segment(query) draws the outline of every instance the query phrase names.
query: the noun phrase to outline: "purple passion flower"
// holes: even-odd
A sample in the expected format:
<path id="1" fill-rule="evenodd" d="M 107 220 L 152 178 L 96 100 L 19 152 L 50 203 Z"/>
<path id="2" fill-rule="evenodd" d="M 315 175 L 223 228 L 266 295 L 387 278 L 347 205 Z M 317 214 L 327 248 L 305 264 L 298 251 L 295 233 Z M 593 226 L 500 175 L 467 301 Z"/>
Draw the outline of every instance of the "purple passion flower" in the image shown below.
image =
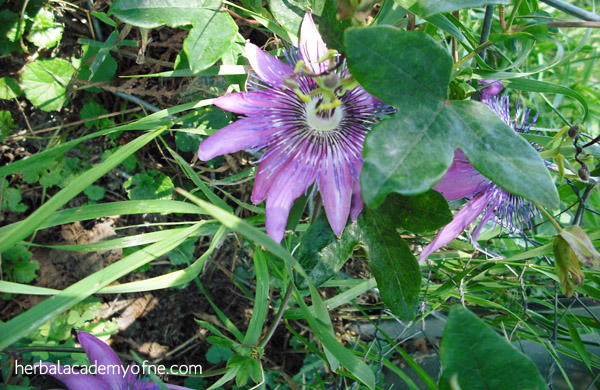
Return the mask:
<path id="1" fill-rule="evenodd" d="M 426 246 L 420 255 L 419 262 L 425 261 L 430 254 L 449 243 L 462 232 L 482 214 L 482 218 L 479 225 L 472 234 L 473 241 L 477 239 L 483 227 L 489 220 L 512 232 L 532 227 L 532 218 L 540 213 L 531 202 L 504 190 L 474 169 L 461 150 L 456 149 L 453 162 L 442 181 L 432 188 L 442 193 L 448 201 L 456 200 L 467 197 L 471 199 L 454 216 L 453 220 L 439 231 L 434 240 Z M 518 132 L 527 132 L 537 119 L 537 115 L 531 121 L 529 118 L 530 110 L 526 109 L 521 113 L 517 102 L 515 120 L 511 118 L 508 96 L 498 97 L 485 92 L 486 89 L 492 87 L 493 91 L 487 90 L 495 94 L 500 92 L 496 82 L 482 90 L 482 100 L 508 125 Z"/>
<path id="2" fill-rule="evenodd" d="M 217 156 L 247 149 L 253 150 L 266 149 L 258 161 L 259 165 L 251 198 L 255 205 L 266 199 L 266 230 L 270 237 L 278 243 L 283 237 L 290 209 L 295 199 L 308 192 L 312 184 L 321 193 L 326 214 L 333 231 L 340 236 L 349 216 L 354 222 L 363 208 L 359 178 L 363 162 L 362 156 L 364 136 L 383 115 L 394 110 L 369 94 L 351 78 L 344 61 L 340 61 L 336 52 L 328 49 L 319 34 L 310 13 L 306 13 L 301 26 L 299 49 L 286 53 L 288 64 L 264 52 L 252 43 L 246 43 L 245 53 L 255 74 L 249 76 L 247 92 L 234 93 L 215 99 L 214 104 L 221 108 L 244 116 L 210 136 L 200 144 L 198 155 L 201 160 L 207 161 Z"/>
<path id="3" fill-rule="evenodd" d="M 131 371 L 141 371 L 143 369 L 136 370 L 132 370 L 132 367 L 140 367 L 133 364 L 127 367 L 124 367 L 115 352 L 104 342 L 92 335 L 86 332 L 79 332 L 78 335 L 79 342 L 87 355 L 97 375 L 76 371 L 67 366 L 58 365 L 51 363 L 40 363 L 44 368 L 44 372 L 63 383 L 70 390 L 159 390 L 159 385 L 150 382 L 146 379 L 141 379 Z M 170 389 L 179 390 L 192 390 L 188 388 L 169 384 L 165 385 Z"/>

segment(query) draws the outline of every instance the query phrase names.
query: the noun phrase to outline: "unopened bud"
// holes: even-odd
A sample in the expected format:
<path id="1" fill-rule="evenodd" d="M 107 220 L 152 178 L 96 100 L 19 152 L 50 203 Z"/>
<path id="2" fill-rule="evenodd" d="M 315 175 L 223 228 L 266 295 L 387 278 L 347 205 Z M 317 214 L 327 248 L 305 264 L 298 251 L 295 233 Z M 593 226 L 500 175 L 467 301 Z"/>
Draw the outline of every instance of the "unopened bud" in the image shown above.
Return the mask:
<path id="1" fill-rule="evenodd" d="M 582 165 L 582 167 L 578 170 L 578 174 L 579 178 L 583 181 L 588 181 L 589 179 L 589 171 L 586 165 Z"/>
<path id="2" fill-rule="evenodd" d="M 568 130 L 568 136 L 573 139 L 574 138 L 578 136 L 580 132 L 580 128 L 579 125 L 573 125 L 575 126 L 571 126 Z"/>

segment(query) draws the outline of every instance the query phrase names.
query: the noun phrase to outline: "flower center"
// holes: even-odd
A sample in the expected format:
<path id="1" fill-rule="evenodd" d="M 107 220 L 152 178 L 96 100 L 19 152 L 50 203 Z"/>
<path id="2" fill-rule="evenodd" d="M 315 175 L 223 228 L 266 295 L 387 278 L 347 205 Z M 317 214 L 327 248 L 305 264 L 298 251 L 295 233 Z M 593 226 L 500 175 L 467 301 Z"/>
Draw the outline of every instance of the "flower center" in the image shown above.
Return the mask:
<path id="1" fill-rule="evenodd" d="M 305 106 L 306 119 L 308 126 L 314 130 L 322 132 L 327 132 L 335 130 L 343 118 L 343 111 L 342 106 L 340 106 L 330 109 L 317 110 L 317 107 L 322 104 L 323 97 L 317 96 L 311 99 Z"/>

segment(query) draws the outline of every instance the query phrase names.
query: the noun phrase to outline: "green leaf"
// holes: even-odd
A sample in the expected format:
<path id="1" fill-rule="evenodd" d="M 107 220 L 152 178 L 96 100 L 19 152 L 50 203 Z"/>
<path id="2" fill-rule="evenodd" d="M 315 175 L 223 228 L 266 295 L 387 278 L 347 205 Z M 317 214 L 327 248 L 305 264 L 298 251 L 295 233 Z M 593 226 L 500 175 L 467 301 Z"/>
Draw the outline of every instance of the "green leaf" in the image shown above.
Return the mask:
<path id="1" fill-rule="evenodd" d="M 468 310 L 456 304 L 451 309 L 441 342 L 441 353 L 442 375 L 438 384 L 438 389 L 443 390 L 457 388 L 449 384 L 454 380 L 462 389 L 477 390 L 493 390 L 520 389 L 541 390 L 547 387 L 536 366 L 527 356 L 521 353 L 495 332 L 485 323 Z"/>
<path id="2" fill-rule="evenodd" d="M 91 67 L 92 63 L 99 63 L 95 61 L 97 57 L 93 56 L 98 56 L 101 48 L 97 46 L 86 45 L 82 45 L 82 58 L 79 60 L 82 64 L 77 74 L 77 78 L 80 80 L 87 80 L 95 82 L 110 81 L 115 77 L 118 65 L 115 59 L 110 55 L 105 55 L 104 58 L 94 70 L 96 71 L 92 74 Z M 88 61 L 94 58 L 93 62 L 88 64 Z"/>
<path id="3" fill-rule="evenodd" d="M 19 16 L 7 9 L 0 12 L 0 55 L 7 55 L 14 51 L 22 52 L 22 49 L 19 42 L 20 36 L 24 33 L 25 27 L 25 23 L 22 22 L 20 31 L 18 31 L 19 27 Z"/>
<path id="4" fill-rule="evenodd" d="M 10 111 L 0 110 L 0 141 L 1 141 L 14 130 L 19 127 L 15 125 Z"/>
<path id="5" fill-rule="evenodd" d="M 23 73 L 21 81 L 27 97 L 35 106 L 44 111 L 60 110 L 67 101 L 67 97 L 66 93 L 67 87 L 74 72 L 74 68 L 67 61 L 57 58 L 52 59 L 39 59 L 29 64 Z"/>
<path id="6" fill-rule="evenodd" d="M 89 101 L 84 104 L 80 111 L 80 115 L 82 120 L 89 119 L 108 114 L 107 110 L 99 104 L 93 101 Z M 87 129 L 91 129 L 92 127 L 96 126 L 98 130 L 102 130 L 111 126 L 111 121 L 107 118 L 102 119 L 96 119 L 92 121 L 85 122 L 84 125 Z"/>
<path id="7" fill-rule="evenodd" d="M 4 192 L 2 199 L 2 209 L 7 209 L 14 212 L 22 212 L 26 211 L 28 207 L 21 203 L 22 199 L 21 189 L 17 188 L 5 187 L 3 192 Z"/>
<path id="8" fill-rule="evenodd" d="M 452 221 L 452 214 L 449 208 L 448 204 L 443 195 L 433 190 L 432 190 L 416 196 L 408 196 L 394 195 L 390 196 L 390 200 L 394 201 L 398 225 L 405 229 L 415 233 L 420 233 L 433 231 L 444 226 Z"/>
<path id="9" fill-rule="evenodd" d="M 184 152 L 188 152 L 197 151 L 201 140 L 200 136 L 196 134 L 191 134 L 184 132 L 177 132 L 175 135 L 176 144 L 180 151 Z"/>
<path id="10" fill-rule="evenodd" d="M 186 265 L 190 263 L 193 258 L 194 252 L 196 248 L 197 237 L 193 237 L 185 240 L 184 242 L 167 254 L 167 256 L 172 265 L 176 266 L 181 265 Z"/>
<path id="11" fill-rule="evenodd" d="M 28 40 L 38 47 L 45 49 L 56 46 L 58 42 L 60 42 L 64 28 L 63 28 L 62 24 L 55 22 L 54 15 L 51 11 L 44 9 L 40 9 L 33 20 L 33 24 L 27 37 Z"/>
<path id="12" fill-rule="evenodd" d="M 139 173 L 134 175 L 122 185 L 127 192 L 128 196 L 131 200 L 152 199 L 170 199 L 173 194 L 174 185 L 170 178 L 163 173 L 156 170 L 151 170 L 144 173 Z"/>
<path id="13" fill-rule="evenodd" d="M 350 227 L 346 228 L 340 240 L 338 240 L 330 227 L 327 217 L 323 213 L 317 220 L 312 223 L 308 229 L 303 235 L 297 253 L 298 260 L 302 266 L 307 272 L 312 283 L 318 287 L 338 273 L 352 253 L 355 246 L 359 244 L 356 233 L 350 233 Z M 298 285 L 304 289 L 308 287 L 306 280 L 304 280 Z"/>
<path id="14" fill-rule="evenodd" d="M 106 13 L 97 11 L 93 11 L 92 10 L 91 15 L 97 18 L 106 24 L 116 28 L 118 25 L 114 20 L 109 17 Z"/>
<path id="15" fill-rule="evenodd" d="M 0 80 L 0 99 L 10 100 L 22 94 L 23 92 L 16 81 L 9 77 L 2 77 Z"/>
<path id="16" fill-rule="evenodd" d="M 175 2 L 157 2 L 153 0 L 116 0 L 111 7 L 110 12 L 119 17 L 122 21 L 135 26 L 147 28 L 154 28 L 165 24 L 172 27 L 187 25 L 193 25 L 192 29 L 184 42 L 184 49 L 190 62 L 190 66 L 193 72 L 198 72 L 207 68 L 219 59 L 229 48 L 233 42 L 237 33 L 237 26 L 229 14 L 224 10 L 220 8 L 221 4 L 220 0 L 183 0 Z"/>
<path id="17" fill-rule="evenodd" d="M 310 9 L 313 13 L 313 16 L 320 16 L 325 0 L 269 0 L 269 8 L 279 24 L 285 28 L 291 33 L 295 35 L 299 33 L 302 20 L 306 12 Z"/>
<path id="18" fill-rule="evenodd" d="M 233 354 L 233 351 L 229 348 L 215 345 L 211 345 L 207 351 L 205 356 L 207 361 L 212 364 L 216 364 L 227 361 Z"/>
<path id="19" fill-rule="evenodd" d="M 450 12 L 466 8 L 483 7 L 494 4 L 510 4 L 510 0 L 421 0 L 418 2 L 419 6 L 419 16 L 426 17 L 439 13 Z"/>
<path id="20" fill-rule="evenodd" d="M 106 191 L 104 187 L 96 185 L 92 185 L 90 186 L 84 190 L 84 194 L 92 201 L 98 201 L 103 199 Z"/>
<path id="21" fill-rule="evenodd" d="M 370 268 L 376 280 L 382 298 L 386 305 L 395 315 L 405 320 L 411 320 L 415 317 L 420 300 L 419 296 L 421 277 L 419 265 L 408 245 L 397 233 L 398 220 L 396 219 L 397 205 L 394 198 L 391 198 L 375 210 L 366 208 L 361 214 L 357 222 L 362 231 L 361 241 L 367 252 Z"/>
<path id="22" fill-rule="evenodd" d="M 372 94 L 397 107 L 398 111 L 394 116 L 379 123 L 367 136 L 363 153 L 365 160 L 361 176 L 362 193 L 366 203 L 376 208 L 391 191 L 406 195 L 423 193 L 441 180 L 452 161 L 455 149 L 460 147 L 475 168 L 504 189 L 516 195 L 535 200 L 541 204 L 551 208 L 558 207 L 558 194 L 548 171 L 536 150 L 483 103 L 472 101 L 447 101 L 452 61 L 448 53 L 426 34 L 402 31 L 392 27 L 381 26 L 366 28 L 353 28 L 346 32 L 345 41 L 350 71 L 363 87 Z M 394 80 L 394 87 L 390 89 L 390 80 Z"/>
<path id="23" fill-rule="evenodd" d="M 37 277 L 36 272 L 40 267 L 38 260 L 30 261 L 32 254 L 26 247 L 19 245 L 10 249 L 3 253 L 3 260 L 8 262 L 8 267 L 12 275 L 11 279 L 19 283 L 28 283 L 33 281 Z"/>

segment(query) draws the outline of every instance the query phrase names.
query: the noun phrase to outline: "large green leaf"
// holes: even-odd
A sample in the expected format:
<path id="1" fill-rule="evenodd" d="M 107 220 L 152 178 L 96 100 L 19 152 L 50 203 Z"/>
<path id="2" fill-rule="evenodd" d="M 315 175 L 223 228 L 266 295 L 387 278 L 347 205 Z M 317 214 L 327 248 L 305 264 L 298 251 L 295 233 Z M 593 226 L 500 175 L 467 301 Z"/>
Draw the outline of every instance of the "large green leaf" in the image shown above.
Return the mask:
<path id="1" fill-rule="evenodd" d="M 442 390 L 458 388 L 449 382 L 456 381 L 460 388 L 472 390 L 494 390 L 517 389 L 542 390 L 547 388 L 546 384 L 534 363 L 526 356 L 512 346 L 485 323 L 468 310 L 456 304 L 450 312 L 441 343 L 441 353 L 442 375 L 438 384 L 438 389 Z"/>
<path id="2" fill-rule="evenodd" d="M 64 28 L 61 24 L 56 22 L 52 11 L 40 9 L 33 20 L 33 24 L 28 35 L 27 39 L 39 48 L 50 48 L 55 46 L 61 40 Z"/>
<path id="3" fill-rule="evenodd" d="M 48 111 L 59 110 L 67 101 L 67 87 L 74 73 L 74 68 L 70 63 L 62 59 L 55 58 L 53 59 L 39 59 L 29 64 L 23 73 L 21 80 L 23 86 L 27 97 L 36 107 L 44 111 Z"/>
<path id="4" fill-rule="evenodd" d="M 352 28 L 345 33 L 345 42 L 349 68 L 353 75 L 367 91 L 399 109 L 391 118 L 381 121 L 366 138 L 364 150 L 365 160 L 361 176 L 362 194 L 367 204 L 376 208 L 391 191 L 410 196 L 425 192 L 440 180 L 452 162 L 454 150 L 460 147 L 476 169 L 506 190 L 516 195 L 535 200 L 546 207 L 558 207 L 558 194 L 542 159 L 533 147 L 505 123 L 483 103 L 472 101 L 448 101 L 448 86 L 453 63 L 448 53 L 426 34 L 402 31 L 388 26 L 366 28 Z M 393 79 L 393 89 L 389 85 Z"/>
<path id="5" fill-rule="evenodd" d="M 403 228 L 412 232 L 417 233 L 430 232 L 440 228 L 452 221 L 452 214 L 449 208 L 448 204 L 443 195 L 435 191 L 431 190 L 427 192 L 416 196 L 408 196 L 394 195 L 390 196 L 389 201 L 394 203 L 395 212 L 397 224 Z"/>
<path id="6" fill-rule="evenodd" d="M 370 268 L 376 280 L 382 298 L 388 308 L 401 319 L 410 320 L 414 319 L 418 308 L 421 277 L 419 266 L 408 245 L 399 235 L 396 230 L 398 226 L 398 220 L 395 213 L 397 209 L 396 199 L 391 197 L 377 209 L 365 209 L 361 214 L 358 220 L 358 224 L 361 229 L 361 242 L 368 254 Z"/>
<path id="7" fill-rule="evenodd" d="M 207 68 L 216 62 L 229 48 L 233 42 L 237 33 L 237 26 L 229 14 L 220 8 L 221 4 L 220 0 L 167 0 L 163 1 L 147 0 L 116 0 L 111 7 L 110 11 L 126 23 L 145 28 L 154 28 L 165 24 L 172 27 L 187 25 L 193 25 L 192 29 L 184 42 L 184 49 L 190 62 L 192 72 L 198 72 Z"/>

